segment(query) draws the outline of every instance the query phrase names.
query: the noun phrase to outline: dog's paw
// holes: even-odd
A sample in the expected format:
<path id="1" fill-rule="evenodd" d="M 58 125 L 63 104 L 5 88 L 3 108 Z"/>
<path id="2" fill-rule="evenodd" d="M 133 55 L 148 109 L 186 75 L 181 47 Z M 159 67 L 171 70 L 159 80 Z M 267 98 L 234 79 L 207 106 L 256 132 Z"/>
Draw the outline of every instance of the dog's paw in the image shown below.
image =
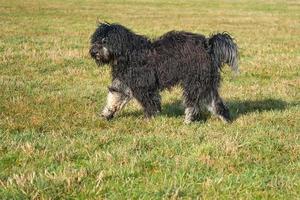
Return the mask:
<path id="1" fill-rule="evenodd" d="M 219 116 L 219 117 L 225 124 L 229 124 L 233 122 L 233 120 L 229 117 Z"/>
<path id="2" fill-rule="evenodd" d="M 105 115 L 101 114 L 101 117 L 107 120 L 110 120 L 114 117 L 112 113 L 112 115 Z"/>
<path id="3" fill-rule="evenodd" d="M 184 123 L 187 125 L 192 123 L 192 120 L 186 119 L 185 118 Z"/>
<path id="4" fill-rule="evenodd" d="M 159 110 L 154 110 L 156 111 L 146 112 L 144 114 L 144 118 L 147 119 L 153 119 L 154 118 L 162 112 Z"/>
<path id="5" fill-rule="evenodd" d="M 106 108 L 101 112 L 100 116 L 105 119 L 107 120 L 111 120 L 114 116 L 114 112 L 113 112 L 110 110 Z"/>

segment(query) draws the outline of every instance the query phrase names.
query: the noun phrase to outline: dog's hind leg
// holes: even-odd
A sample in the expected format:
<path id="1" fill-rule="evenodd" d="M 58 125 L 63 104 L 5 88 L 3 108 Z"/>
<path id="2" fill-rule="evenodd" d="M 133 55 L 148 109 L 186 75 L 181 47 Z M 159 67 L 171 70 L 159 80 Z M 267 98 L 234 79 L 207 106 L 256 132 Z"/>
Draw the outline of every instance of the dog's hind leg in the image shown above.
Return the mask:
<path id="1" fill-rule="evenodd" d="M 159 91 L 150 91 L 146 92 L 143 90 L 136 90 L 134 94 L 133 94 L 135 98 L 136 98 L 143 108 L 144 109 L 144 113 L 146 118 L 150 118 L 156 115 L 161 112 L 161 107 L 160 96 Z"/>
<path id="2" fill-rule="evenodd" d="M 189 124 L 197 119 L 199 115 L 200 110 L 199 99 L 199 91 L 196 89 L 191 89 L 191 87 L 186 85 L 185 85 L 183 89 L 183 93 L 184 101 L 183 103 L 185 107 L 185 117 L 184 122 L 187 124 Z"/>
<path id="3" fill-rule="evenodd" d="M 124 84 L 117 79 L 113 81 L 111 86 L 109 88 L 109 92 L 107 98 L 107 103 L 103 110 L 101 114 L 101 116 L 106 118 L 108 120 L 114 117 L 114 116 L 116 112 L 121 110 L 132 98 L 131 90 Z"/>
<path id="4" fill-rule="evenodd" d="M 213 97 L 212 98 L 209 104 L 207 104 L 207 109 L 213 114 L 217 116 L 223 121 L 226 123 L 231 122 L 231 120 L 230 113 L 228 108 L 225 104 L 222 99 L 216 91 L 216 94 L 211 96 Z"/>
<path id="5" fill-rule="evenodd" d="M 185 110 L 185 118 L 184 122 L 187 124 L 189 124 L 196 119 L 199 113 L 199 107 L 197 106 L 188 106 L 190 107 L 186 107 Z"/>

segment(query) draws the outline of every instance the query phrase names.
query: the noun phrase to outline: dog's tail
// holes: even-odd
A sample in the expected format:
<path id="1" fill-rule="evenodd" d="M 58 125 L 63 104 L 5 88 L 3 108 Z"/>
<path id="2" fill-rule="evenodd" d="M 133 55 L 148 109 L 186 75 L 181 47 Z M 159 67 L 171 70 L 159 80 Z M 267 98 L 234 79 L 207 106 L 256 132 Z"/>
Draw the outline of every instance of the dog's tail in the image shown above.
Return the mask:
<path id="1" fill-rule="evenodd" d="M 233 38 L 227 33 L 218 33 L 211 35 L 208 39 L 208 46 L 209 50 L 214 66 L 216 66 L 221 69 L 224 64 L 228 64 L 234 72 L 238 73 L 239 72 L 238 65 L 238 47 Z"/>

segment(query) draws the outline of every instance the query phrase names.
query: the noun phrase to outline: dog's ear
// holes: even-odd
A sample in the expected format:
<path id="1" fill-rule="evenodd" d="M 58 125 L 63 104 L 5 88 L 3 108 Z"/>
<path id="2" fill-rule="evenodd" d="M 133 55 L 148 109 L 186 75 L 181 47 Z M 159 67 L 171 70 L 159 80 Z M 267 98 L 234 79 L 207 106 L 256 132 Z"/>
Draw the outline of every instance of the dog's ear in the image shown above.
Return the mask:
<path id="1" fill-rule="evenodd" d="M 102 19 L 98 17 L 96 22 L 99 26 L 104 25 L 110 26 L 111 24 L 105 20 L 102 20 Z"/>
<path id="2" fill-rule="evenodd" d="M 104 20 L 103 24 L 110 26 L 111 24 L 109 22 L 105 21 Z"/>
<path id="3" fill-rule="evenodd" d="M 125 44 L 127 44 L 128 43 L 126 38 L 121 35 L 117 32 L 112 32 L 110 35 L 108 40 L 107 43 L 111 49 L 110 49 L 112 53 L 116 56 L 118 56 L 122 54 L 127 49 Z"/>
<path id="4" fill-rule="evenodd" d="M 102 25 L 107 26 L 111 26 L 111 24 L 110 23 L 106 21 L 104 21 L 100 20 L 102 21 L 98 20 L 98 25 L 101 26 Z"/>

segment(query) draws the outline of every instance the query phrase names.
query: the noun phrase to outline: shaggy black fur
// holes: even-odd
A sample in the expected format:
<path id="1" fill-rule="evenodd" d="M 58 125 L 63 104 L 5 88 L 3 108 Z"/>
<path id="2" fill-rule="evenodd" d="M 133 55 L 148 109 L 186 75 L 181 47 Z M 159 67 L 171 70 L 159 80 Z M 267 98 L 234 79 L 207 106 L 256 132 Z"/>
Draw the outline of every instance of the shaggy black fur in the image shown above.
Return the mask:
<path id="1" fill-rule="evenodd" d="M 159 91 L 180 84 L 183 88 L 184 103 L 186 108 L 185 111 L 185 122 L 188 123 L 194 120 L 203 106 L 202 105 L 225 121 L 230 121 L 230 117 L 228 109 L 219 95 L 218 90 L 220 83 L 220 69 L 224 64 L 228 64 L 233 70 L 238 71 L 238 66 L 237 59 L 238 55 L 237 46 L 229 34 L 225 33 L 220 33 L 214 34 L 207 38 L 203 35 L 180 31 L 170 31 L 152 42 L 144 36 L 136 34 L 122 25 L 116 24 L 101 23 L 94 33 L 91 37 L 91 42 L 90 55 L 99 65 L 110 64 L 112 68 L 112 84 L 109 88 L 110 93 L 108 99 L 108 104 L 101 114 L 108 119 L 112 118 L 115 112 L 119 110 L 133 97 L 141 104 L 147 117 L 150 117 L 161 111 L 161 107 Z"/>

